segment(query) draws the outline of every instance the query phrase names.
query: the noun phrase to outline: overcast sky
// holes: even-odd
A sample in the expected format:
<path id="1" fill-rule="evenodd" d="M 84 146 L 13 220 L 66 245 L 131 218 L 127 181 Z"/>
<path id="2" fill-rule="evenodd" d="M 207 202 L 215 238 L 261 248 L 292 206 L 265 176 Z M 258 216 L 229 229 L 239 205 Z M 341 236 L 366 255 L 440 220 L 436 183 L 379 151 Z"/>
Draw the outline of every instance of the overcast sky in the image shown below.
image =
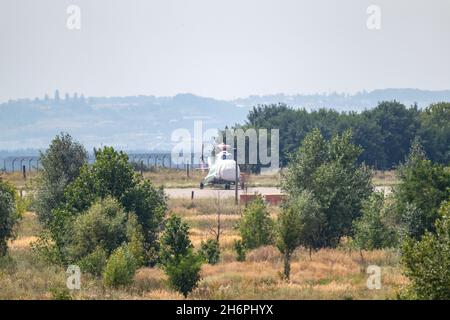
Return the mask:
<path id="1" fill-rule="evenodd" d="M 153 95 L 162 96 L 188 92 L 200 95 L 228 99 L 255 94 L 287 93 L 348 92 L 393 87 L 431 89 L 450 89 L 450 0 L 444 0 L 177 0 L 0 0 L 0 100 L 41 97 L 46 93 L 53 95 L 54 91 L 83 93 L 87 96 Z M 371 3 L 381 7 L 381 30 L 369 30 L 365 24 L 369 15 L 365 12 Z M 81 8 L 81 30 L 69 30 L 66 26 L 68 15 L 65 10 L 73 3 Z"/>

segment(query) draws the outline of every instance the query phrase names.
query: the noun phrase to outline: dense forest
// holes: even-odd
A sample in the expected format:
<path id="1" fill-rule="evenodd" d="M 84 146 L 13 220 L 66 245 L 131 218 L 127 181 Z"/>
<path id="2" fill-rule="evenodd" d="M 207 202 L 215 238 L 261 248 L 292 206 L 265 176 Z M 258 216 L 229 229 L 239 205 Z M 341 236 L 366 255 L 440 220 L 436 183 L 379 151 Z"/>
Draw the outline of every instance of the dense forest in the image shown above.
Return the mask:
<path id="1" fill-rule="evenodd" d="M 426 154 L 433 162 L 442 163 L 448 163 L 450 159 L 450 103 L 439 103 L 433 104 L 423 109 L 419 109 L 416 105 L 408 107 L 396 101 L 380 102 L 375 108 L 361 112 L 340 112 L 330 109 L 322 109 L 313 111 L 293 108 L 283 104 L 260 105 L 254 108 L 249 112 L 245 124 L 236 126 L 243 129 L 254 128 L 280 129 L 280 162 L 282 166 L 286 166 L 289 159 L 289 154 L 296 150 L 307 134 L 314 128 L 318 128 L 327 139 L 348 129 L 352 130 L 354 143 L 362 147 L 364 151 L 357 160 L 378 169 L 390 169 L 394 168 L 405 159 L 414 140 L 418 140 L 424 147 Z M 253 170 L 259 170 L 255 166 Z"/>

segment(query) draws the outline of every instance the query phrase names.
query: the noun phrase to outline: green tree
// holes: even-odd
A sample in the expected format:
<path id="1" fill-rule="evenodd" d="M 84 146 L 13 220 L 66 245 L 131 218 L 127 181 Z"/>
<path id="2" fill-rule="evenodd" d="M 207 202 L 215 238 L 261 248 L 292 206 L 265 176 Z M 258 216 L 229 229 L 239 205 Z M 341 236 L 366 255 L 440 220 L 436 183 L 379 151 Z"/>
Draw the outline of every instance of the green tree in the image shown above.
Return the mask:
<path id="1" fill-rule="evenodd" d="M 164 231 L 161 236 L 160 241 L 160 259 L 163 265 L 168 261 L 172 260 L 176 260 L 185 255 L 193 247 L 191 242 L 189 238 L 189 225 L 181 220 L 181 218 L 175 215 L 171 215 L 167 220 L 165 224 Z"/>
<path id="2" fill-rule="evenodd" d="M 376 123 L 380 129 L 382 144 L 384 151 L 383 157 L 380 161 L 376 163 L 377 168 L 386 169 L 397 165 L 403 161 L 409 150 L 412 142 L 417 133 L 420 125 L 419 118 L 419 112 L 417 106 L 407 108 L 402 104 L 396 101 L 385 101 L 380 103 L 376 108 L 367 112 L 368 121 Z"/>
<path id="3" fill-rule="evenodd" d="M 261 196 L 257 196 L 256 199 L 249 203 L 247 207 L 244 209 L 242 217 L 238 224 L 238 229 L 245 247 L 249 249 L 253 249 L 261 246 L 268 245 L 273 243 L 273 231 L 274 223 Z"/>
<path id="4" fill-rule="evenodd" d="M 410 237 L 405 241 L 402 247 L 402 263 L 405 269 L 405 274 L 411 281 L 410 287 L 407 290 L 406 298 L 413 298 L 429 300 L 446 300 L 450 299 L 450 202 L 444 203 L 439 211 L 440 218 L 437 220 L 435 225 L 436 233 L 426 232 L 419 242 Z"/>
<path id="5" fill-rule="evenodd" d="M 243 240 L 235 240 L 233 244 L 234 248 L 236 252 L 236 260 L 240 262 L 241 262 L 245 261 L 246 257 L 246 249 L 242 241 Z"/>
<path id="6" fill-rule="evenodd" d="M 162 267 L 169 279 L 170 284 L 173 288 L 181 293 L 186 297 L 197 285 L 200 279 L 200 272 L 203 259 L 202 255 L 194 253 L 192 244 L 189 238 L 189 226 L 178 217 L 173 215 L 166 220 L 164 231 L 160 239 L 160 262 Z"/>
<path id="7" fill-rule="evenodd" d="M 40 155 L 41 168 L 35 200 L 36 211 L 40 221 L 46 224 L 52 221 L 53 216 L 51 211 L 62 205 L 65 201 L 64 192 L 66 187 L 77 178 L 80 173 L 81 167 L 86 164 L 87 158 L 87 153 L 83 146 L 77 142 L 67 133 L 62 133 L 55 137 L 46 151 Z"/>
<path id="8" fill-rule="evenodd" d="M 314 240 L 314 247 L 335 247 L 341 237 L 351 235 L 352 229 L 352 222 L 361 215 L 362 202 L 369 196 L 372 191 L 371 179 L 373 174 L 366 166 L 357 164 L 357 159 L 362 149 L 353 144 L 351 132 L 347 131 L 341 135 L 335 135 L 330 141 L 324 138 L 319 129 L 315 129 L 307 135 L 298 151 L 291 156 L 291 161 L 283 177 L 282 186 L 290 198 L 294 199 L 304 191 L 311 192 L 321 209 L 321 216 L 314 219 L 320 218 L 322 228 L 319 238 Z"/>
<path id="9" fill-rule="evenodd" d="M 7 244 L 8 240 L 15 238 L 16 234 L 16 227 L 20 219 L 20 214 L 16 207 L 16 203 L 17 193 L 14 187 L 6 182 L 2 181 L 0 177 L 0 258 L 6 255 L 8 249 Z"/>
<path id="10" fill-rule="evenodd" d="M 176 290 L 183 294 L 184 297 L 186 298 L 190 292 L 196 288 L 201 278 L 200 276 L 200 272 L 203 261 L 202 256 L 193 252 L 192 248 L 189 248 L 187 252 L 175 263 L 173 261 L 168 263 L 163 267 L 169 279 L 171 286 Z"/>
<path id="11" fill-rule="evenodd" d="M 450 162 L 450 103 L 441 103 L 433 104 L 426 108 L 420 115 L 421 127 L 418 134 L 420 137 L 427 154 L 433 162 L 445 164 Z"/>
<path id="12" fill-rule="evenodd" d="M 389 225 L 389 208 L 385 203 L 385 198 L 384 193 L 374 192 L 368 199 L 363 202 L 362 212 L 362 216 L 357 219 L 353 222 L 354 234 L 354 240 L 357 247 L 362 250 L 372 250 L 393 247 L 395 247 L 397 243 L 396 231 L 393 225 Z"/>
<path id="13" fill-rule="evenodd" d="M 319 205 L 315 200 L 310 192 L 306 191 L 302 191 L 302 193 L 294 198 L 291 198 L 284 206 L 278 217 L 277 224 L 277 239 L 276 243 L 278 248 L 283 255 L 284 259 L 284 268 L 283 273 L 285 278 L 289 280 L 290 274 L 290 267 L 292 254 L 296 248 L 302 245 L 311 249 L 316 248 L 320 246 L 320 236 L 323 228 L 324 218 Z"/>
<path id="14" fill-rule="evenodd" d="M 116 288 L 122 286 L 127 286 L 131 284 L 137 268 L 137 264 L 134 257 L 128 249 L 129 248 L 125 245 L 119 247 L 112 253 L 107 262 L 105 268 L 103 275 L 104 282 L 106 286 L 112 287 Z"/>
<path id="15" fill-rule="evenodd" d="M 213 265 L 218 263 L 220 258 L 220 250 L 219 243 L 217 240 L 213 239 L 208 239 L 206 242 L 202 241 L 201 244 L 200 253 L 205 260 L 210 264 Z"/>
<path id="16" fill-rule="evenodd" d="M 97 246 L 103 248 L 106 252 L 108 256 L 118 247 L 127 240 L 127 215 L 118 201 L 113 198 L 108 197 L 93 204 L 86 212 L 81 214 L 76 217 L 72 224 L 67 251 L 69 256 L 70 262 L 75 262 L 96 250 Z"/>
<path id="17" fill-rule="evenodd" d="M 79 177 L 71 184 L 68 187 L 65 194 L 67 200 L 66 209 L 74 214 L 85 211 L 93 203 L 99 198 L 114 197 L 123 206 L 126 212 L 132 212 L 136 214 L 138 221 L 142 227 L 147 251 L 155 244 L 157 237 L 166 209 L 166 199 L 162 189 L 157 189 L 152 185 L 150 181 L 144 180 L 139 175 L 134 173 L 132 166 L 128 162 L 128 157 L 125 153 L 117 152 L 112 148 L 106 146 L 104 149 L 96 151 L 96 162 L 91 166 L 85 165 L 81 170 Z"/>
<path id="18" fill-rule="evenodd" d="M 108 259 L 108 254 L 104 248 L 99 245 L 94 251 L 83 257 L 76 263 L 80 267 L 81 271 L 86 272 L 98 277 L 102 275 Z"/>
<path id="19" fill-rule="evenodd" d="M 418 240 L 427 230 L 433 232 L 438 214 L 438 210 L 442 202 L 450 198 L 450 169 L 439 164 L 435 164 L 428 160 L 419 141 L 415 141 L 407 158 L 405 164 L 401 165 L 397 171 L 400 183 L 394 187 L 395 208 L 400 223 L 406 234 Z"/>

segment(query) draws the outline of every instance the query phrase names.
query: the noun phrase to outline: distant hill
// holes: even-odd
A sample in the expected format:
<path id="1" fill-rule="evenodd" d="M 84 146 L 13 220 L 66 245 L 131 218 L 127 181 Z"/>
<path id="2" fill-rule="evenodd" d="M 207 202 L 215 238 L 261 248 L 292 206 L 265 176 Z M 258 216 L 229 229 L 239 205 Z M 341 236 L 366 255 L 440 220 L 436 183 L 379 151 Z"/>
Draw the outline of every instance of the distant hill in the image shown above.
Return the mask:
<path id="1" fill-rule="evenodd" d="M 300 106 L 308 109 L 331 108 L 342 111 L 359 111 L 375 107 L 381 101 L 389 101 L 396 100 L 408 106 L 410 106 L 416 103 L 420 107 L 425 107 L 434 102 L 450 101 L 450 90 L 440 91 L 431 91 L 415 89 L 383 89 L 369 92 L 360 92 L 353 95 L 336 93 L 329 94 L 293 95 L 289 95 L 279 94 L 275 95 L 253 96 L 234 100 L 233 102 L 238 105 L 245 106 L 283 102 L 289 105 L 296 106 Z"/>
<path id="2" fill-rule="evenodd" d="M 86 98 L 79 96 L 59 99 L 59 95 L 54 98 L 13 100 L 0 105 L 0 150 L 16 150 L 45 148 L 56 134 L 62 131 L 68 132 L 90 149 L 95 146 L 112 145 L 125 150 L 162 151 L 171 149 L 170 135 L 176 128 L 185 128 L 193 132 L 194 120 L 203 120 L 204 129 L 221 128 L 244 122 L 249 109 L 254 105 L 268 103 L 285 103 L 292 106 L 313 109 L 324 107 L 339 110 L 352 110 L 359 111 L 376 106 L 379 101 L 394 99 L 408 105 L 416 103 L 421 107 L 440 101 L 450 101 L 450 91 L 429 91 L 414 89 L 386 89 L 354 94 L 279 95 L 255 96 L 228 101 L 196 96 L 191 94 L 179 94 L 173 97 L 138 96 L 120 97 L 96 97 Z"/>
<path id="3" fill-rule="evenodd" d="M 62 131 L 68 132 L 90 149 L 101 144 L 112 145 L 125 150 L 171 150 L 170 136 L 172 131 L 178 128 L 185 128 L 192 132 L 194 128 L 194 120 L 202 120 L 204 129 L 222 128 L 226 125 L 233 125 L 244 120 L 248 112 L 248 108 L 237 107 L 234 103 L 196 96 L 189 94 L 180 94 L 172 97 L 137 96 L 133 97 L 91 98 L 64 99 L 28 100 L 11 101 L 0 105 L 0 125 L 2 133 L 0 139 L 0 150 L 35 148 L 45 148 L 56 134 Z"/>

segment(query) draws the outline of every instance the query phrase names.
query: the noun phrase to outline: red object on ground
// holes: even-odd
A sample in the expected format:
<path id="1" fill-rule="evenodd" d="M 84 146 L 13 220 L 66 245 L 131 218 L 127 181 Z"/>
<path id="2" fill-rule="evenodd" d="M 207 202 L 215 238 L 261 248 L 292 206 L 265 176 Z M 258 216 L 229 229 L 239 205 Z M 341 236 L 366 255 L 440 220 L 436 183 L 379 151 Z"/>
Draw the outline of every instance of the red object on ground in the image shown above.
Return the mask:
<path id="1" fill-rule="evenodd" d="M 270 195 L 268 194 L 264 196 L 265 201 L 270 204 L 273 205 L 279 205 L 285 200 L 286 196 L 282 194 L 272 194 Z"/>
<path id="2" fill-rule="evenodd" d="M 257 195 L 253 194 L 241 194 L 240 197 L 240 203 L 244 204 L 248 204 L 247 203 L 252 201 L 256 199 Z"/>
<path id="3" fill-rule="evenodd" d="M 285 195 L 281 194 L 266 194 L 268 195 L 263 195 L 263 198 L 265 202 L 271 205 L 280 205 L 286 197 Z M 254 200 L 255 200 L 258 195 L 254 194 L 241 194 L 240 197 L 240 203 L 242 204 L 246 204 Z"/>

